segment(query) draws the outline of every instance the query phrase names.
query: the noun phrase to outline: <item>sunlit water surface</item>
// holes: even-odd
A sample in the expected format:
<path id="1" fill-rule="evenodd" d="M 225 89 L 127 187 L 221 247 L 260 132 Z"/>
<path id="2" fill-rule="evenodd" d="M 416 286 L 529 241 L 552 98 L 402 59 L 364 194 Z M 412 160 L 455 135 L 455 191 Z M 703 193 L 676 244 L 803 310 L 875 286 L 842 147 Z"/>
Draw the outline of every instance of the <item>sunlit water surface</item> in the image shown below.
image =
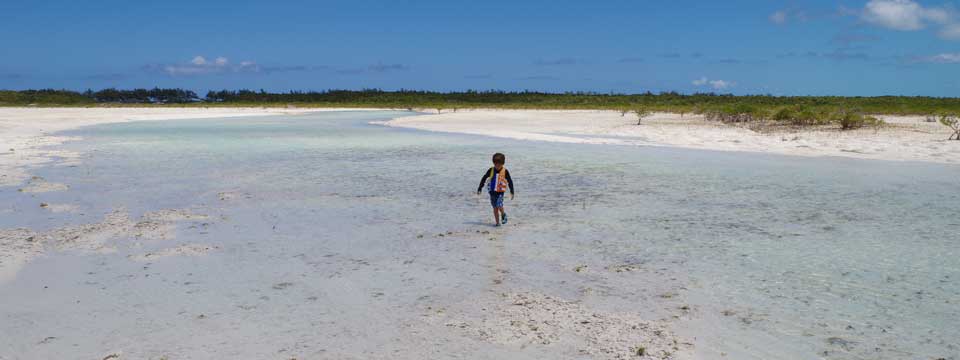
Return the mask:
<path id="1" fill-rule="evenodd" d="M 455 341 L 459 335 L 439 328 L 434 334 L 411 333 L 403 324 L 414 323 L 426 307 L 461 302 L 491 291 L 540 292 L 582 302 L 600 310 L 638 312 L 651 319 L 666 319 L 693 344 L 698 357 L 710 359 L 958 359 L 960 332 L 960 168 L 945 165 L 699 151 L 665 148 L 578 145 L 519 141 L 388 128 L 368 123 L 409 114 L 386 112 L 333 112 L 297 116 L 141 122 L 96 126 L 66 133 L 84 137 L 62 147 L 82 154 L 81 166 L 52 166 L 36 172 L 48 180 L 70 184 L 69 191 L 26 197 L 4 190 L 2 200 L 21 210 L 0 220 L 0 226 L 42 229 L 101 220 L 103 214 L 121 206 L 135 215 L 156 209 L 189 208 L 219 217 L 202 229 L 178 229 L 177 243 L 204 243 L 221 247 L 207 256 L 171 258 L 149 264 L 107 261 L 128 253 L 92 255 L 53 254 L 28 264 L 15 280 L 0 285 L 0 359 L 39 358 L 67 354 L 94 356 L 107 347 L 142 355 L 179 354 L 195 357 L 264 358 L 300 354 L 345 357 L 537 357 L 537 351 Z M 473 194 L 493 152 L 505 152 L 518 196 L 507 204 L 511 225 L 494 230 L 487 200 Z M 77 205 L 75 213 L 50 214 L 36 207 L 37 200 Z M 229 201 L 219 199 L 223 193 L 240 194 Z M 145 248 L 164 248 L 171 243 L 156 243 Z"/>

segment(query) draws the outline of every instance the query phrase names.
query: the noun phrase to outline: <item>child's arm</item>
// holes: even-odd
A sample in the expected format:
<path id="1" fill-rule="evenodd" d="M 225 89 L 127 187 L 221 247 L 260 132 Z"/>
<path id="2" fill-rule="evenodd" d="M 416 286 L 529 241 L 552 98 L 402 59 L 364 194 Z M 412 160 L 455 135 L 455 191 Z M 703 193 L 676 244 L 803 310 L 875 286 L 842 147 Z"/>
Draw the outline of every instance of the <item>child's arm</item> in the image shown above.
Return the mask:
<path id="1" fill-rule="evenodd" d="M 481 193 L 483 187 L 485 183 L 491 172 L 489 169 L 484 173 L 484 174 L 482 178 L 478 187 L 477 192 L 478 194 Z"/>
<path id="2" fill-rule="evenodd" d="M 511 200 L 513 199 L 514 195 L 514 187 L 512 179 L 508 170 L 505 171 L 505 176 L 508 183 L 509 188 L 511 195 Z"/>

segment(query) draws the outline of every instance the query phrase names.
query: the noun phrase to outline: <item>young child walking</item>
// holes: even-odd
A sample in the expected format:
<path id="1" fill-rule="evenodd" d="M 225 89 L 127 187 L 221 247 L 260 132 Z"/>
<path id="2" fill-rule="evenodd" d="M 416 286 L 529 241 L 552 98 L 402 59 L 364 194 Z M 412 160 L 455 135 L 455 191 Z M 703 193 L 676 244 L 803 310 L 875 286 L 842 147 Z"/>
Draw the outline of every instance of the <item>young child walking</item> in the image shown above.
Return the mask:
<path id="1" fill-rule="evenodd" d="M 514 197 L 514 186 L 509 171 L 504 167 L 505 161 L 505 155 L 501 153 L 495 153 L 492 158 L 493 166 L 483 176 L 476 193 L 480 194 L 488 178 L 490 179 L 488 190 L 495 220 L 496 226 L 507 223 L 508 219 L 504 209 L 503 200 L 507 187 L 510 191 L 512 201 Z"/>

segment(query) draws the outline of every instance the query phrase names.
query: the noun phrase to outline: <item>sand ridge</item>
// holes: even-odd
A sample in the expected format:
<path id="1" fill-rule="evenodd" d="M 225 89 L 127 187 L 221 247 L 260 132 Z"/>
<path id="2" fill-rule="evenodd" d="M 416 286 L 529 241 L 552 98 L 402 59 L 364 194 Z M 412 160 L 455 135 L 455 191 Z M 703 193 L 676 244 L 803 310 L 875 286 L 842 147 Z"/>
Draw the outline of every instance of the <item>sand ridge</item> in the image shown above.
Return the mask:
<path id="1" fill-rule="evenodd" d="M 652 146 L 668 146 L 708 150 L 759 152 L 801 156 L 834 156 L 881 160 L 914 161 L 960 164 L 960 141 L 948 141 L 950 130 L 938 123 L 928 122 L 921 116 L 877 116 L 888 124 L 880 129 L 867 128 L 847 131 L 819 129 L 792 129 L 758 132 L 746 126 L 731 125 L 706 121 L 702 116 L 667 113 L 656 113 L 644 119 L 642 125 L 637 125 L 637 119 L 630 114 L 623 116 L 618 112 L 597 110 L 459 110 L 461 111 L 399 118 L 378 124 L 432 131 L 471 134 L 525 140 L 593 144 Z"/>
<path id="2" fill-rule="evenodd" d="M 26 228 L 0 229 L 0 281 L 12 278 L 23 265 L 49 251 L 77 251 L 85 253 L 114 253 L 121 247 L 137 247 L 137 243 L 120 243 L 119 240 L 170 240 L 176 238 L 176 223 L 186 221 L 201 222 L 207 220 L 207 216 L 193 213 L 183 209 L 168 209 L 147 213 L 137 219 L 131 218 L 125 209 L 118 209 L 104 215 L 103 221 L 87 224 L 66 226 L 42 232 L 37 232 Z M 201 255 L 215 248 L 211 246 L 193 245 L 186 245 L 130 257 L 138 261 L 152 258 L 179 255 Z"/>

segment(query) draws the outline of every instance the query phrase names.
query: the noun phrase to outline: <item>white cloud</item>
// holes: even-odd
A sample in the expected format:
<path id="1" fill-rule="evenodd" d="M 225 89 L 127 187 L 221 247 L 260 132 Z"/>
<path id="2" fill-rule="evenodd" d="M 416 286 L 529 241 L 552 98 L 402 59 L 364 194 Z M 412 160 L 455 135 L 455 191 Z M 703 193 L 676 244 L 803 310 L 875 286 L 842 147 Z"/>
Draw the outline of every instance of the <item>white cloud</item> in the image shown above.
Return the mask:
<path id="1" fill-rule="evenodd" d="M 260 72 L 260 66 L 254 62 L 250 61 L 242 61 L 239 65 L 232 70 L 239 72 Z M 226 59 L 224 59 L 224 66 L 226 63 Z"/>
<path id="2" fill-rule="evenodd" d="M 223 73 L 238 72 L 259 72 L 260 68 L 255 62 L 249 61 L 242 61 L 238 66 L 231 65 L 228 58 L 224 57 L 217 57 L 212 62 L 201 56 L 195 56 L 187 63 L 146 66 L 145 69 L 150 70 L 159 70 L 171 76 L 188 76 Z"/>
<path id="3" fill-rule="evenodd" d="M 716 90 L 726 89 L 735 86 L 736 84 L 735 82 L 724 80 L 711 80 L 706 77 L 702 77 L 693 81 L 692 84 L 696 86 L 704 86 L 708 85 L 712 88 Z"/>
<path id="4" fill-rule="evenodd" d="M 798 9 L 789 8 L 785 9 L 777 10 L 768 16 L 768 20 L 773 23 L 779 25 L 783 25 L 788 23 L 792 21 L 797 22 L 807 22 L 810 18 L 805 11 Z"/>
<path id="5" fill-rule="evenodd" d="M 915 62 L 929 63 L 948 64 L 960 64 L 960 53 L 942 53 L 944 54 L 933 55 L 935 56 L 922 57 L 914 59 Z"/>
<path id="6" fill-rule="evenodd" d="M 782 24 L 786 23 L 787 19 L 787 14 L 784 10 L 779 10 L 770 15 L 769 18 L 770 21 L 776 24 Z"/>
<path id="7" fill-rule="evenodd" d="M 732 82 L 730 82 L 722 80 L 713 80 L 709 82 L 711 86 L 715 89 L 725 89 L 734 85 Z"/>
<path id="8" fill-rule="evenodd" d="M 172 76 L 185 75 L 194 75 L 201 74 L 206 72 L 201 68 L 193 66 L 185 65 L 167 65 L 162 67 L 163 71 Z"/>
<path id="9" fill-rule="evenodd" d="M 870 0 L 865 6 L 861 18 L 866 22 L 879 26 L 895 30 L 906 31 L 913 31 L 923 29 L 930 23 L 947 24 L 952 22 L 952 18 L 950 13 L 944 9 L 940 8 L 926 8 L 911 0 Z"/>

